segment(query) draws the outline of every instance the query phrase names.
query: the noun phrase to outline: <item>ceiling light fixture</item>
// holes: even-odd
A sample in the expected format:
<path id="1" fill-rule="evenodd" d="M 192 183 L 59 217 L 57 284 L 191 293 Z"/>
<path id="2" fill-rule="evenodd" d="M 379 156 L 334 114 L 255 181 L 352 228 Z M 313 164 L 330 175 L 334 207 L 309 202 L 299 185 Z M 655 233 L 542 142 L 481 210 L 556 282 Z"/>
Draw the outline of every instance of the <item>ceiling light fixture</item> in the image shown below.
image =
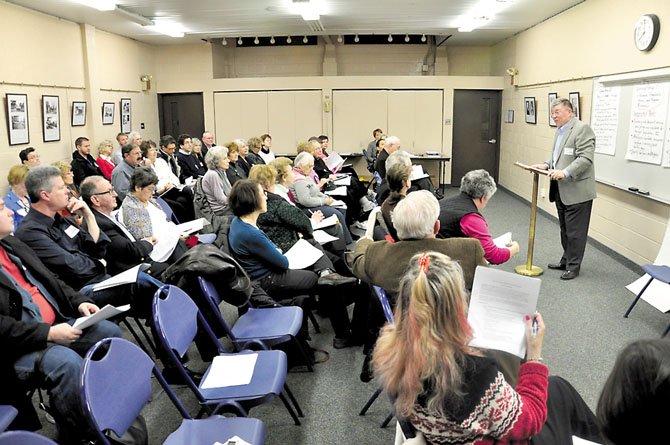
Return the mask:
<path id="1" fill-rule="evenodd" d="M 227 46 L 227 40 L 224 36 L 224 38 L 222 38 L 222 42 L 221 42 L 223 46 Z"/>
<path id="2" fill-rule="evenodd" d="M 271 36 L 270 40 L 270 44 L 275 44 L 275 40 L 273 36 Z"/>
<path id="3" fill-rule="evenodd" d="M 317 4 L 317 0 L 292 0 L 289 5 L 290 11 L 294 14 L 301 15 L 304 21 L 316 21 L 320 19 L 320 5 Z"/>
<path id="4" fill-rule="evenodd" d="M 255 37 L 254 42 L 255 45 L 258 45 L 259 43 L 259 38 L 257 37 Z"/>
<path id="5" fill-rule="evenodd" d="M 422 33 L 421 42 L 424 42 L 425 43 L 427 39 L 426 40 L 426 36 L 427 35 L 423 34 Z"/>
<path id="6" fill-rule="evenodd" d="M 360 41 L 358 34 L 356 34 L 354 38 L 354 42 L 357 43 Z"/>
<path id="7" fill-rule="evenodd" d="M 306 35 L 305 35 L 302 41 L 303 41 L 304 44 L 307 44 L 308 43 L 308 39 Z"/>
<path id="8" fill-rule="evenodd" d="M 144 16 L 135 13 L 127 9 L 120 6 L 117 6 L 114 12 L 125 17 L 129 20 L 140 25 L 145 26 L 150 26 L 154 25 L 154 21 Z"/>
<path id="9" fill-rule="evenodd" d="M 289 44 L 293 43 L 292 42 L 291 36 L 288 36 L 286 42 Z"/>
<path id="10" fill-rule="evenodd" d="M 240 47 L 241 46 L 243 45 L 243 41 L 241 37 L 239 37 L 237 41 L 237 43 Z"/>
<path id="11" fill-rule="evenodd" d="M 112 11 L 116 9 L 116 0 L 76 0 L 76 2 L 82 5 L 96 9 L 100 11 Z"/>
<path id="12" fill-rule="evenodd" d="M 387 39 L 389 43 L 393 42 L 393 38 L 391 34 L 389 34 L 388 39 Z"/>
<path id="13" fill-rule="evenodd" d="M 338 35 L 337 40 L 338 43 L 342 43 L 343 42 L 343 38 L 342 35 Z"/>
<path id="14" fill-rule="evenodd" d="M 154 22 L 154 25 L 148 25 L 144 26 L 146 29 L 166 35 L 171 37 L 180 38 L 184 37 L 184 33 L 181 29 L 180 25 L 174 23 L 158 22 Z"/>
<path id="15" fill-rule="evenodd" d="M 500 0 L 479 0 L 476 5 L 465 14 L 457 18 L 455 22 L 450 26 L 457 28 L 459 32 L 469 32 L 475 29 L 490 23 L 497 13 L 510 6 L 514 1 Z"/>
<path id="16" fill-rule="evenodd" d="M 409 35 L 407 33 L 404 39 L 405 42 L 408 43 L 409 43 L 410 39 Z"/>

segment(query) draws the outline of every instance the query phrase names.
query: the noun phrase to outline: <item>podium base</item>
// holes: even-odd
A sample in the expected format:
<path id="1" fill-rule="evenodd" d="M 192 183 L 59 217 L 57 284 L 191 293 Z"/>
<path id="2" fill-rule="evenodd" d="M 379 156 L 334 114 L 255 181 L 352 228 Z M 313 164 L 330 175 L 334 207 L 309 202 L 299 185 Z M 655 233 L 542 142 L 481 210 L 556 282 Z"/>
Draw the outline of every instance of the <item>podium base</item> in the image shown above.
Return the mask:
<path id="1" fill-rule="evenodd" d="M 519 265 L 515 267 L 515 272 L 518 274 L 525 276 L 538 276 L 542 274 L 543 273 L 543 269 L 541 267 L 533 265 L 532 264 L 531 269 L 528 269 L 526 264 L 522 265 Z"/>

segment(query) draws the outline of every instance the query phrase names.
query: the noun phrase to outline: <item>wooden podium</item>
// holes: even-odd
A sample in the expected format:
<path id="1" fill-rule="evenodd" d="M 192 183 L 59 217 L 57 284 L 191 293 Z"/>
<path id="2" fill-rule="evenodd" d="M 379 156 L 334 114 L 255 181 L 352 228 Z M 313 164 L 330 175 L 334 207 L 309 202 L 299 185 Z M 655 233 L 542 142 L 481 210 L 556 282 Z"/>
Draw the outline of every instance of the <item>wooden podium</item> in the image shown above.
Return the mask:
<path id="1" fill-rule="evenodd" d="M 533 258 L 534 243 L 536 222 L 538 186 L 539 182 L 539 175 L 541 174 L 546 176 L 549 172 L 546 170 L 542 170 L 517 162 L 513 164 L 533 174 L 533 183 L 532 198 L 530 220 L 528 251 L 526 264 L 515 266 L 515 273 L 526 276 L 538 276 L 543 273 L 543 269 L 540 267 L 532 264 Z"/>

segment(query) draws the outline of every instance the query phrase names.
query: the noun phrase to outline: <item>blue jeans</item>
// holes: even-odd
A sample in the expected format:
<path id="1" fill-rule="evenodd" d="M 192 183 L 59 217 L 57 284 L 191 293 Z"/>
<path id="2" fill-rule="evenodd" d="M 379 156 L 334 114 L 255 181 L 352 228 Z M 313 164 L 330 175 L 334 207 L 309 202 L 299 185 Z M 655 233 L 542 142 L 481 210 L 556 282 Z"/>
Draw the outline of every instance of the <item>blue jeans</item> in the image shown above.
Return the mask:
<path id="1" fill-rule="evenodd" d="M 104 320 L 84 330 L 78 340 L 67 346 L 50 343 L 46 350 L 32 352 L 21 357 L 14 363 L 14 369 L 19 380 L 29 388 L 38 386 L 46 389 L 49 396 L 51 411 L 58 427 L 60 443 L 68 443 L 80 437 L 84 438 L 90 435 L 88 423 L 85 419 L 81 398 L 80 383 L 80 378 L 83 362 L 82 358 L 91 346 L 102 339 L 110 337 L 121 337 L 121 332 L 118 326 L 110 321 Z M 43 352 L 42 359 L 37 367 L 36 361 Z"/>
<path id="2" fill-rule="evenodd" d="M 134 313 L 143 318 L 150 316 L 153 297 L 157 289 L 164 284 L 152 276 L 143 272 L 139 272 L 136 283 L 119 286 L 114 287 L 95 292 L 93 290 L 94 284 L 87 285 L 80 289 L 80 293 L 93 300 L 95 304 L 101 308 L 108 304 L 115 306 L 124 305 L 129 303 L 133 305 Z"/>

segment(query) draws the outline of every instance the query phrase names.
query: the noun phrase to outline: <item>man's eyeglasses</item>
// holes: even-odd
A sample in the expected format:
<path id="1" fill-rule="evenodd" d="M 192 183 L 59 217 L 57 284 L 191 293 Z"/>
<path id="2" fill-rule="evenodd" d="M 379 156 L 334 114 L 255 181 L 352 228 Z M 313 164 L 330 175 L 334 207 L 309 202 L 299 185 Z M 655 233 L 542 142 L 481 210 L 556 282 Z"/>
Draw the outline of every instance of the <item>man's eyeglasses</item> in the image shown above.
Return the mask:
<path id="1" fill-rule="evenodd" d="M 108 194 L 112 195 L 110 194 L 115 191 L 114 190 L 113 188 L 106 191 L 92 194 L 95 196 L 98 196 Z"/>

